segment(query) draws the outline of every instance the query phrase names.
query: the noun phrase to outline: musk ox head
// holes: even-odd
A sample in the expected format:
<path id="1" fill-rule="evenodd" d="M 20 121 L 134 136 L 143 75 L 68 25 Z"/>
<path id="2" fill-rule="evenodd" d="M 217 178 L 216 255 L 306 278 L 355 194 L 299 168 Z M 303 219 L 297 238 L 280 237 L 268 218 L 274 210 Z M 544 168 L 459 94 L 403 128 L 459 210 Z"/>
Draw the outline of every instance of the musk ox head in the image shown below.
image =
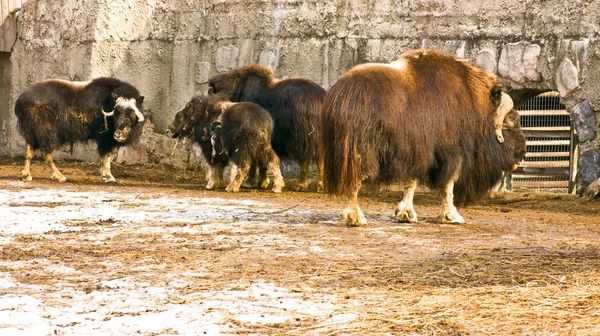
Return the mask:
<path id="1" fill-rule="evenodd" d="M 172 122 L 168 127 L 167 134 L 173 138 L 180 138 L 193 137 L 198 141 L 210 141 L 210 129 L 212 124 L 221 113 L 221 106 L 217 103 L 222 100 L 226 100 L 226 98 L 220 95 L 210 95 L 204 94 L 195 96 L 180 110 L 176 114 Z"/>
<path id="2" fill-rule="evenodd" d="M 124 143 L 131 138 L 133 133 L 137 134 L 141 132 L 141 126 L 145 119 L 142 113 L 142 105 L 144 98 L 143 96 L 133 97 L 125 96 L 115 92 L 112 92 L 110 102 L 103 104 L 102 112 L 106 121 L 108 117 L 112 117 L 112 120 L 114 129 L 113 138 L 120 143 Z M 111 108 L 106 109 L 106 106 L 111 106 Z M 104 126 L 108 128 L 108 124 Z M 132 132 L 135 128 L 136 132 Z"/>

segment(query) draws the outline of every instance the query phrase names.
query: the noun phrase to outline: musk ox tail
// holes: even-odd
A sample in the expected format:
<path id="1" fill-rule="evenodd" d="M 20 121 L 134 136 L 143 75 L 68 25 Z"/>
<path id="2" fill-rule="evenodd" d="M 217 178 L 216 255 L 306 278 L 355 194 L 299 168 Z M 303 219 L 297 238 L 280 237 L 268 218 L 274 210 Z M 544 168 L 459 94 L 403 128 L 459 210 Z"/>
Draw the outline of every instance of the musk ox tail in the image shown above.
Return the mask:
<path id="1" fill-rule="evenodd" d="M 320 156 L 323 163 L 323 188 L 326 193 L 341 195 L 348 195 L 357 191 L 362 180 L 376 175 L 378 171 L 378 162 L 374 146 L 367 145 L 377 143 L 377 116 L 372 113 L 373 109 L 367 107 L 369 102 L 368 93 L 359 90 L 343 77 L 328 91 L 323 104 L 321 112 Z"/>

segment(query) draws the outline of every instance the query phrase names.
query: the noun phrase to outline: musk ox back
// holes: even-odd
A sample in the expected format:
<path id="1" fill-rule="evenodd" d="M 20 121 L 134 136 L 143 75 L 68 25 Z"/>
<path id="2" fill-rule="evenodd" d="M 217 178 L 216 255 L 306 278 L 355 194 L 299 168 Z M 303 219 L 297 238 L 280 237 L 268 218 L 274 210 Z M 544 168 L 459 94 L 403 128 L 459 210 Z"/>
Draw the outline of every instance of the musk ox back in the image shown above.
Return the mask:
<path id="1" fill-rule="evenodd" d="M 509 111 L 498 111 L 505 106 L 501 85 L 494 76 L 454 56 L 431 50 L 417 50 L 405 53 L 396 61 L 389 64 L 367 64 L 356 66 L 343 76 L 328 92 L 323 105 L 321 117 L 322 159 L 324 163 L 324 187 L 326 192 L 349 196 L 349 204 L 342 214 L 348 225 L 365 224 L 366 220 L 358 205 L 357 197 L 362 181 L 367 179 L 384 184 L 403 182 L 405 186 L 404 198 L 396 210 L 397 220 L 413 222 L 418 220 L 411 201 L 418 181 L 440 192 L 442 196 L 441 222 L 464 222 L 453 203 L 464 204 L 480 199 L 500 180 L 503 172 L 514 169 L 525 156 L 525 140 L 517 120 L 505 125 L 502 144 L 497 136 L 495 120 L 497 115 L 506 115 Z M 513 110 L 506 118 L 518 118 L 517 112 Z"/>
<path id="2" fill-rule="evenodd" d="M 260 65 L 248 65 L 209 78 L 209 90 L 215 93 L 225 94 L 232 102 L 255 102 L 270 112 L 275 124 L 273 137 L 271 142 L 273 148 L 279 157 L 290 159 L 297 162 L 300 166 L 300 173 L 296 190 L 305 190 L 308 186 L 306 179 L 310 164 L 318 162 L 318 146 L 320 127 L 319 111 L 326 92 L 323 88 L 308 79 L 292 78 L 281 80 L 275 77 L 271 69 Z"/>
<path id="3" fill-rule="evenodd" d="M 23 180 L 31 181 L 30 162 L 37 148 L 41 151 L 47 164 L 52 171 L 52 178 L 62 182 L 66 179 L 53 163 L 53 152 L 64 144 L 92 140 L 96 140 L 98 153 L 103 157 L 103 164 L 100 171 L 102 179 L 107 182 L 116 182 L 110 171 L 112 152 L 116 147 L 130 144 L 139 138 L 144 118 L 141 112 L 144 98 L 134 86 L 118 79 L 102 77 L 85 82 L 72 82 L 55 79 L 46 80 L 35 84 L 20 94 L 15 105 L 15 112 L 18 122 L 18 129 L 26 143 L 25 166 L 22 172 Z"/>

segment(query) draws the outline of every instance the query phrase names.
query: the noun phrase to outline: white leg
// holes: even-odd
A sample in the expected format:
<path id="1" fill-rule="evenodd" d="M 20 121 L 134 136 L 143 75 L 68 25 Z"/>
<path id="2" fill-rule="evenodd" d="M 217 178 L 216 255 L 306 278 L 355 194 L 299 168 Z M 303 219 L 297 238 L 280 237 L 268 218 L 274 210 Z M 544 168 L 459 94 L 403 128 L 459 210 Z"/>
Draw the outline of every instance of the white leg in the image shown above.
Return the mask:
<path id="1" fill-rule="evenodd" d="M 232 173 L 231 180 L 230 184 L 226 188 L 226 192 L 238 192 L 250 168 L 250 164 L 247 163 L 243 163 L 243 166 L 237 166 L 232 163 L 231 171 Z M 235 171 L 235 176 L 234 174 Z"/>
<path id="2" fill-rule="evenodd" d="M 413 203 L 414 193 L 416 189 L 417 185 L 417 180 L 415 179 L 405 181 L 404 188 L 404 193 L 402 201 L 398 205 L 395 211 L 395 215 L 398 222 L 405 223 L 414 223 L 418 221 L 416 212 L 415 212 Z"/>
<path id="3" fill-rule="evenodd" d="M 112 154 L 110 151 L 109 153 L 105 154 L 103 158 L 102 166 L 100 170 L 101 177 L 104 182 L 109 183 L 116 183 L 116 181 L 114 177 L 111 172 L 111 168 Z"/>
<path id="4" fill-rule="evenodd" d="M 52 175 L 51 177 L 59 182 L 64 182 L 68 179 L 58 170 L 53 161 L 53 152 L 49 152 L 51 153 L 45 153 L 44 156 L 45 161 L 48 166 L 51 170 L 52 171 Z"/>
<path id="5" fill-rule="evenodd" d="M 458 212 L 456 208 L 453 203 L 453 193 L 454 181 L 450 181 L 443 191 L 440 192 L 442 199 L 442 205 L 441 212 L 439 218 L 439 223 L 463 223 L 465 222 L 462 216 Z"/>
<path id="6" fill-rule="evenodd" d="M 358 204 L 358 199 L 357 197 L 359 188 L 349 196 L 348 203 L 346 207 L 342 212 L 342 218 L 344 219 L 347 226 L 355 226 L 366 225 L 367 221 L 365 217 Z"/>
<path id="7" fill-rule="evenodd" d="M 26 144 L 25 163 L 24 168 L 21 172 L 22 180 L 25 181 L 31 181 L 32 177 L 30 171 L 30 164 L 33 157 L 35 153 L 35 151 L 31 145 L 30 144 Z"/>
<path id="8" fill-rule="evenodd" d="M 215 172 L 215 168 L 211 166 L 209 166 L 209 178 L 206 187 L 207 190 L 211 190 L 214 189 L 215 183 L 214 178 Z"/>
<path id="9" fill-rule="evenodd" d="M 223 184 L 223 173 L 224 167 L 220 166 L 222 165 L 219 165 L 215 166 L 209 166 L 209 180 L 206 186 L 206 189 L 211 190 L 221 187 Z"/>
<path id="10" fill-rule="evenodd" d="M 283 177 L 280 170 L 280 160 L 276 155 L 274 151 L 272 153 L 271 160 L 268 164 L 267 170 L 271 172 L 274 177 L 274 181 L 272 191 L 275 193 L 280 193 L 285 184 Z"/>

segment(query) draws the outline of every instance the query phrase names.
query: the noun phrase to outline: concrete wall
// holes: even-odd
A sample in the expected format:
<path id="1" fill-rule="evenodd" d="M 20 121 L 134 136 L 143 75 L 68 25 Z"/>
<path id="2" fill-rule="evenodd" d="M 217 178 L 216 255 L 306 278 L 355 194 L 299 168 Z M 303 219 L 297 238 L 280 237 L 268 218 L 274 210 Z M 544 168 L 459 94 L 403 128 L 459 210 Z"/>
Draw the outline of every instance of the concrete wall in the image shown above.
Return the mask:
<path id="1" fill-rule="evenodd" d="M 559 90 L 567 107 L 576 112 L 576 123 L 585 134 L 581 147 L 586 180 L 598 178 L 599 141 L 596 137 L 596 109 L 600 104 L 600 84 L 594 80 L 600 76 L 600 47 L 598 43 L 599 1 L 534 0 L 530 1 L 374 0 L 303 1 L 285 0 L 242 1 L 222 0 L 57 0 L 51 1 L 29 0 L 20 12 L 18 40 L 12 54 L 0 56 L 0 98 L 7 103 L 0 105 L 0 156 L 21 156 L 23 145 L 15 129 L 12 105 L 18 93 L 34 82 L 49 77 L 77 80 L 104 75 L 120 77 L 137 86 L 146 97 L 145 105 L 152 124 L 145 136 L 154 138 L 144 142 L 152 160 L 169 160 L 164 153 L 171 143 L 160 136 L 176 111 L 195 93 L 206 90 L 209 76 L 248 63 L 259 63 L 271 66 L 278 76 L 298 76 L 311 78 L 327 88 L 354 64 L 369 62 L 388 62 L 407 49 L 429 47 L 454 53 L 497 73 L 514 95 L 523 98 L 540 91 Z M 89 150 L 81 149 L 76 157 L 91 159 Z"/>

